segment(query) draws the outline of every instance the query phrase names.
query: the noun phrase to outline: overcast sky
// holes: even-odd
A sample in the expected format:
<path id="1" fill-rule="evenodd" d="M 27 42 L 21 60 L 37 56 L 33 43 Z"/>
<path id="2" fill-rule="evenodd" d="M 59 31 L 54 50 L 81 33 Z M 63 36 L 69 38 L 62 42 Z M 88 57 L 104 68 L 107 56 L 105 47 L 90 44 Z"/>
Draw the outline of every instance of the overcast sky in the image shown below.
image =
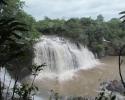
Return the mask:
<path id="1" fill-rule="evenodd" d="M 27 7 L 24 7 L 24 10 L 28 13 L 32 15 L 36 20 L 40 20 L 44 19 L 44 16 L 46 16 L 53 19 L 58 18 L 62 19 L 60 18 L 65 17 L 63 18 L 68 19 L 72 17 L 80 17 L 78 18 L 85 17 L 90 17 L 90 15 L 92 19 L 96 19 L 97 17 L 97 15 L 102 14 L 104 18 L 105 21 L 107 21 L 111 19 L 112 18 L 118 18 L 122 15 L 117 14 L 120 13 L 118 12 L 125 11 L 125 0 L 23 0 L 21 1 L 25 1 L 25 3 Z"/>

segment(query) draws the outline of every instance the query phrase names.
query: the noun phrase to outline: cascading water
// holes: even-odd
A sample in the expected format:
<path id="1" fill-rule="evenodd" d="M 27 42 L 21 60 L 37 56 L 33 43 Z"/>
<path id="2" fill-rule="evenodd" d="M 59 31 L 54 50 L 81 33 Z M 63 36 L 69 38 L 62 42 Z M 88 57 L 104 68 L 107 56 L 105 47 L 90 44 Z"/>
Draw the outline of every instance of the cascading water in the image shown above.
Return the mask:
<path id="1" fill-rule="evenodd" d="M 34 46 L 35 50 L 35 53 L 36 57 L 34 58 L 34 62 L 39 65 L 46 63 L 47 66 L 44 67 L 44 70 L 39 73 L 34 82 L 34 85 L 38 86 L 39 88 L 38 98 L 37 96 L 35 96 L 35 100 L 44 100 L 44 98 L 48 98 L 50 95 L 50 91 L 51 89 L 56 91 L 61 95 L 71 95 L 69 96 L 79 95 L 85 93 L 82 91 L 78 92 L 79 88 L 79 85 L 81 89 L 87 91 L 87 89 L 86 88 L 88 84 L 86 79 L 83 78 L 86 76 L 82 76 L 78 74 L 80 73 L 74 73 L 83 70 L 85 71 L 85 73 L 83 74 L 87 74 L 86 71 L 89 71 L 88 69 L 90 69 L 94 67 L 100 64 L 98 60 L 94 58 L 94 55 L 88 50 L 86 46 L 84 46 L 79 43 L 74 43 L 67 39 L 61 37 L 53 36 L 42 36 Z M 10 79 L 11 79 L 9 75 L 7 74 L 6 78 L 7 80 L 5 84 L 9 84 Z M 24 81 L 29 83 L 33 79 L 29 79 L 29 77 L 25 77 Z M 78 78 L 74 77 L 72 77 L 77 75 L 79 75 Z M 95 81 L 92 81 L 88 83 L 92 83 L 91 82 L 95 83 Z M 94 76 L 94 73 L 90 70 L 90 71 Z M 2 77 L 2 81 L 4 78 L 4 74 Z M 43 82 L 42 78 L 46 78 Z M 69 80 L 67 79 L 71 78 L 74 80 Z M 84 87 L 82 86 L 86 87 L 83 89 L 81 87 Z M 68 80 L 66 81 L 61 81 L 63 80 Z M 15 82 L 14 81 L 10 82 L 13 83 Z M 53 80 L 50 79 L 53 78 Z M 13 87 L 13 85 L 12 83 L 12 87 Z M 79 93 L 77 94 L 76 92 L 77 92 Z M 78 84 L 77 86 L 75 85 Z M 70 82 L 70 86 L 69 84 Z M 78 91 L 77 89 L 78 87 Z"/>
<path id="2" fill-rule="evenodd" d="M 1 72 L 0 75 L 2 76 L 0 78 L 2 79 L 0 81 L 5 84 L 7 87 L 10 86 L 10 88 L 13 88 L 15 82 L 13 79 L 11 79 L 11 77 L 5 68 L 1 68 Z M 6 70 L 6 71 L 5 70 Z M 6 73 L 5 73 L 6 72 Z"/>
<path id="3" fill-rule="evenodd" d="M 36 56 L 34 60 L 34 62 L 40 65 L 44 63 L 46 63 L 47 66 L 44 67 L 44 71 L 39 74 L 37 78 L 40 78 L 44 76 L 48 76 L 49 77 L 54 75 L 60 79 L 65 78 L 63 77 L 67 78 L 73 76 L 73 73 L 78 70 L 80 69 L 84 69 L 84 70 L 92 68 L 98 64 L 99 64 L 98 60 L 94 58 L 94 55 L 88 50 L 86 46 L 84 46 L 79 43 L 74 43 L 70 42 L 70 40 L 62 38 L 63 37 L 51 36 L 42 36 L 40 40 L 35 44 L 34 48 L 36 49 L 35 52 Z"/>

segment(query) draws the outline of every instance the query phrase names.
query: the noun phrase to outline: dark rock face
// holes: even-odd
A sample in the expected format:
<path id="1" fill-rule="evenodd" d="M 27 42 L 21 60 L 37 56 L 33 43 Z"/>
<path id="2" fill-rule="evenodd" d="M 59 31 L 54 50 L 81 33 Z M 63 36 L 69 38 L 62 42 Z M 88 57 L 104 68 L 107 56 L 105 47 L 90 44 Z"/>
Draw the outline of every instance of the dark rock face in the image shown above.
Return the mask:
<path id="1" fill-rule="evenodd" d="M 125 100 L 125 96 L 123 95 L 122 95 L 125 91 L 125 89 L 121 81 L 116 80 L 112 80 L 110 81 L 104 82 L 100 84 L 102 87 L 102 91 L 104 91 L 106 97 L 110 98 L 110 97 L 115 95 L 116 97 L 116 99 L 114 100 Z"/>
<path id="2" fill-rule="evenodd" d="M 111 80 L 113 81 L 104 82 L 99 85 L 102 85 L 103 86 L 102 90 L 105 90 L 106 89 L 110 91 L 115 92 L 123 93 L 125 90 L 125 89 L 121 81 L 115 80 Z"/>
<path id="3" fill-rule="evenodd" d="M 113 80 L 114 81 L 110 81 L 108 85 L 107 84 L 106 89 L 108 89 L 108 90 L 117 92 L 122 93 L 125 91 L 125 89 L 121 81 Z"/>
<path id="4" fill-rule="evenodd" d="M 10 63 L 6 66 L 6 70 L 7 68 L 9 75 L 10 73 L 10 77 L 11 75 L 14 80 L 15 78 L 15 76 L 19 76 L 20 74 L 19 80 L 20 80 L 27 76 L 31 74 L 31 72 L 28 68 L 28 66 L 32 65 L 33 60 L 34 56 L 34 50 L 32 45 L 30 48 L 28 48 L 26 52 L 27 52 L 27 56 L 29 56 L 24 60 L 23 61 L 15 59 L 11 60 L 11 62 L 8 62 Z M 13 69 L 11 72 L 10 69 Z M 20 73 L 21 71 L 21 75 Z"/>
<path id="5" fill-rule="evenodd" d="M 115 51 L 113 47 L 109 45 L 107 45 L 107 49 L 108 53 L 107 54 L 112 56 L 117 54 L 115 52 Z"/>

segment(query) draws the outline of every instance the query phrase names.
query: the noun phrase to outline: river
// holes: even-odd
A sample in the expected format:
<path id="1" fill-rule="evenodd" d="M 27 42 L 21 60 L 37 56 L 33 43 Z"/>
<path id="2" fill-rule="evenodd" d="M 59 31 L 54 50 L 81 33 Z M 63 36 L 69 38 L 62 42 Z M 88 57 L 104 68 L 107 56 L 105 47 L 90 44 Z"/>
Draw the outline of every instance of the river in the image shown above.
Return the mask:
<path id="1" fill-rule="evenodd" d="M 50 99 L 49 98 L 51 93 L 50 92 L 52 89 L 54 92 L 55 93 L 59 93 L 60 96 L 72 96 L 70 97 L 78 96 L 93 97 L 97 96 L 101 89 L 99 88 L 101 87 L 100 84 L 101 83 L 104 81 L 107 81 L 116 79 L 120 79 L 119 75 L 118 66 L 118 56 L 105 56 L 107 57 L 103 57 L 100 59 L 99 60 L 101 64 L 100 65 L 95 67 L 91 69 L 85 70 L 81 70 L 77 71 L 73 77 L 71 79 L 63 81 L 59 81 L 58 78 L 48 79 L 50 78 L 44 78 L 40 80 L 36 80 L 35 83 L 39 88 L 39 92 L 38 96 L 42 96 L 42 98 Z M 125 61 L 125 57 L 120 57 L 124 60 L 121 67 L 122 68 L 122 72 L 124 78 L 125 76 Z M 27 78 L 26 79 L 27 81 Z"/>
<path id="2" fill-rule="evenodd" d="M 62 38 L 55 36 L 44 36 L 46 37 L 41 37 L 40 41 L 35 45 L 35 55 L 34 62 L 38 64 L 38 65 L 41 64 L 45 63 L 48 65 L 44 67 L 44 68 L 35 79 L 34 85 L 38 86 L 39 90 L 38 94 L 37 94 L 40 98 L 44 98 L 41 100 L 48 100 L 51 94 L 51 90 L 55 91 L 53 92 L 59 94 L 59 96 L 65 96 L 74 97 L 78 96 L 93 97 L 97 96 L 100 91 L 101 91 L 101 87 L 100 85 L 102 82 L 116 79 L 120 79 L 119 75 L 118 66 L 118 56 L 107 56 L 103 57 L 99 60 L 94 58 L 94 56 L 91 51 L 89 51 L 85 45 L 81 45 L 80 43 L 72 43 L 70 40 Z M 31 75 L 26 77 L 20 82 L 31 83 L 31 82 L 33 78 Z M 125 57 L 121 57 L 123 60 L 122 67 L 121 65 L 123 77 L 125 77 L 125 67 L 124 69 L 125 63 Z M 37 100 L 39 99 L 34 99 Z"/>
<path id="3" fill-rule="evenodd" d="M 53 89 L 54 93 L 59 93 L 59 96 L 67 96 L 74 97 L 78 96 L 93 97 L 97 96 L 100 91 L 101 91 L 101 87 L 100 85 L 102 82 L 116 79 L 120 79 L 119 75 L 118 66 L 118 56 L 109 56 L 103 57 L 99 60 L 95 59 L 93 54 L 87 49 L 87 47 L 82 45 L 78 43 L 73 43 L 66 39 L 55 36 L 43 36 L 40 41 L 36 44 L 34 48 L 36 49 L 35 51 L 36 57 L 34 58 L 34 62 L 38 64 L 38 65 L 43 63 L 46 62 L 47 66 L 45 66 L 44 70 L 42 70 L 36 78 L 35 82 L 34 83 L 37 87 L 38 85 L 39 91 L 38 96 L 43 97 L 41 98 L 49 99 L 51 92 L 49 92 Z M 125 68 L 123 68 L 125 66 L 125 62 L 123 60 L 122 68 L 122 72 L 124 77 L 125 75 Z M 30 83 L 32 78 L 30 75 L 29 77 L 25 78 L 24 81 Z M 125 60 L 125 57 L 122 57 L 122 59 Z"/>

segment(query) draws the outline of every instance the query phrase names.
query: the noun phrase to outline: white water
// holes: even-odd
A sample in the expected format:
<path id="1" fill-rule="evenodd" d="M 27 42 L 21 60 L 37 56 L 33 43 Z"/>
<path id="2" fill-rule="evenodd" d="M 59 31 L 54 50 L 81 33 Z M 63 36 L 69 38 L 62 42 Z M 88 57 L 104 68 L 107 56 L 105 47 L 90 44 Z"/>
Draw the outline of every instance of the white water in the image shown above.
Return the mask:
<path id="1" fill-rule="evenodd" d="M 73 73 L 77 71 L 78 70 L 82 70 L 80 69 L 86 70 L 90 69 L 96 66 L 97 65 L 99 65 L 99 62 L 96 58 L 95 60 L 93 53 L 88 50 L 86 46 L 84 46 L 79 43 L 74 43 L 70 42 L 70 40 L 55 36 L 42 36 L 39 41 L 39 42 L 35 44 L 34 48 L 36 49 L 35 52 L 36 56 L 34 60 L 35 63 L 39 65 L 46 63 L 47 66 L 44 67 L 44 70 L 40 72 L 36 79 L 41 79 L 43 77 L 53 78 L 57 77 L 59 80 L 63 80 L 67 79 L 72 78 L 73 75 L 76 75 Z"/>
<path id="2" fill-rule="evenodd" d="M 5 68 L 1 68 L 0 71 L 0 81 L 2 82 L 1 85 L 2 87 L 4 82 L 4 87 L 5 85 L 6 89 L 4 89 L 5 94 L 7 91 L 8 86 L 9 88 L 9 92 L 12 92 L 11 88 L 13 88 L 15 83 L 15 80 L 11 78 L 11 77 L 7 71 Z M 37 100 L 43 100 L 42 97 L 40 99 L 38 96 L 34 96 L 34 99 Z M 10 98 L 12 96 L 10 95 L 6 98 Z M 21 85 L 19 84 L 21 83 L 17 82 L 18 85 Z M 6 70 L 6 74 L 5 71 L 5 69 Z"/>
<path id="3" fill-rule="evenodd" d="M 5 84 L 6 86 L 10 86 L 10 88 L 13 88 L 15 82 L 12 78 L 11 80 L 11 76 L 8 74 L 7 70 L 5 74 L 5 68 L 1 68 L 0 75 L 1 75 L 0 79 L 1 77 L 1 82 Z M 2 85 L 2 84 L 1 83 L 1 85 Z"/>
<path id="4" fill-rule="evenodd" d="M 60 88 L 65 84 L 66 80 L 68 80 L 67 82 L 70 83 L 74 84 L 74 85 L 70 85 L 72 89 L 73 89 L 72 86 L 74 87 L 75 85 L 74 82 L 70 82 L 69 79 L 70 79 L 74 78 L 72 77 L 79 74 L 76 74 L 78 71 L 91 69 L 100 64 L 98 60 L 94 58 L 94 55 L 88 50 L 86 46 L 84 46 L 79 43 L 73 43 L 66 39 L 54 36 L 43 36 L 39 41 L 39 42 L 35 44 L 34 48 L 36 49 L 35 52 L 36 56 L 34 60 L 34 62 L 40 65 L 44 63 L 46 63 L 47 66 L 45 66 L 43 71 L 40 72 L 35 81 L 35 85 L 39 86 L 40 98 L 39 97 L 35 97 L 35 100 L 41 100 L 41 94 L 48 97 L 51 95 L 49 93 L 51 89 L 56 90 L 58 91 L 58 86 L 59 84 L 59 91 L 63 91 L 62 92 L 62 94 L 64 94 L 69 90 L 64 91 L 65 89 L 66 87 L 68 90 L 69 86 L 64 87 L 64 90 Z M 9 84 L 10 80 L 10 77 L 7 73 L 6 76 L 6 83 L 4 84 Z M 47 76 L 50 80 L 46 80 L 42 81 L 42 78 L 46 78 Z M 26 77 L 26 82 L 30 82 L 31 80 L 28 76 L 28 80 Z M 11 86 L 13 87 L 14 80 L 13 82 L 12 80 L 12 84 Z M 4 77 L 5 76 L 2 76 L 2 81 Z M 57 82 L 57 84 L 56 84 L 56 80 L 58 80 Z M 52 82 L 51 80 L 52 78 L 53 80 Z M 5 70 L 1 71 L 4 72 L 4 71 Z M 76 83 L 78 81 L 77 79 Z M 59 80 L 60 83 L 58 83 Z M 75 90 L 71 90 L 74 91 L 76 91 Z M 71 94 L 74 95 L 74 93 Z M 43 84 L 44 82 L 44 86 Z M 56 85 L 54 85 L 55 83 Z M 60 86 L 61 85 L 61 87 Z"/>

